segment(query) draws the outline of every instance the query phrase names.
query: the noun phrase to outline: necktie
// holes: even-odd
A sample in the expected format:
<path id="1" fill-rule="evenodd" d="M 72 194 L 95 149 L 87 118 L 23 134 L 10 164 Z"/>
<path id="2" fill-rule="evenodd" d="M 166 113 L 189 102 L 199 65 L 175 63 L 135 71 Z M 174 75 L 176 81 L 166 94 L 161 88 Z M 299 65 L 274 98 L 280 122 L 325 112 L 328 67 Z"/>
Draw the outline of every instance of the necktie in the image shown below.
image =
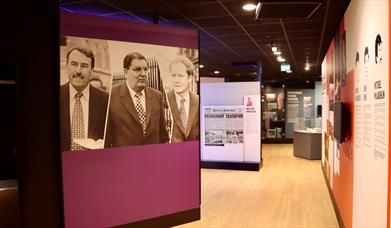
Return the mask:
<path id="1" fill-rule="evenodd" d="M 183 125 L 184 131 L 185 129 L 185 134 L 187 134 L 187 115 L 185 107 L 185 99 L 183 98 L 181 98 L 180 103 L 180 110 L 179 110 L 181 118 Z"/>
<path id="2" fill-rule="evenodd" d="M 135 96 L 136 98 L 136 110 L 138 114 L 139 119 L 142 126 L 143 134 L 145 137 L 146 133 L 146 115 L 143 106 L 141 104 L 141 98 L 142 94 L 141 92 L 137 92 Z"/>
<path id="3" fill-rule="evenodd" d="M 83 95 L 81 92 L 77 92 L 75 96 L 76 101 L 75 102 L 72 115 L 71 132 L 71 150 L 79 150 L 84 149 L 79 145 L 75 143 L 74 144 L 74 139 L 82 139 L 85 137 L 84 120 L 83 109 L 82 105 L 81 100 L 80 100 Z"/>

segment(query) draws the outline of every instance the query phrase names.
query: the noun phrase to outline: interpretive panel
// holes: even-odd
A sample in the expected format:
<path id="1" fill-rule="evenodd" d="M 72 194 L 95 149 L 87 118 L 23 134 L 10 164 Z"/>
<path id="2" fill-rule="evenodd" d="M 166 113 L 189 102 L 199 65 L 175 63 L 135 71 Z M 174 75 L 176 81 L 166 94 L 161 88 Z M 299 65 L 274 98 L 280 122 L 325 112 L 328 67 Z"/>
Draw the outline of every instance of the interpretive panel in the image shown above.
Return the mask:
<path id="1" fill-rule="evenodd" d="M 348 71 L 354 71 L 355 81 L 354 85 L 355 103 L 355 111 L 354 124 L 355 128 L 354 139 L 355 144 L 354 153 L 353 221 L 353 227 L 387 227 L 387 221 L 388 178 L 389 134 L 389 19 L 389 1 L 352 1 L 345 15 L 346 39 L 347 56 L 346 61 Z M 365 21 L 364 25 L 359 21 Z"/>
<path id="2" fill-rule="evenodd" d="M 345 227 L 389 227 L 390 197 L 389 155 L 390 151 L 389 134 L 390 128 L 389 113 L 389 83 L 389 47 L 390 22 L 389 17 L 390 1 L 351 1 L 331 44 L 322 65 L 323 97 L 323 108 L 325 116 L 323 123 L 323 154 L 322 161 L 339 211 Z M 351 123 L 334 122 L 334 117 L 344 119 L 335 107 L 335 102 L 341 102 L 345 109 L 344 117 L 350 115 Z M 340 132 L 344 124 L 350 124 L 346 137 L 338 142 L 335 137 L 335 132 Z"/>
<path id="3" fill-rule="evenodd" d="M 260 132 L 261 127 L 260 124 L 260 115 L 261 111 L 260 106 L 261 108 L 260 101 L 260 95 L 248 95 L 244 97 L 244 105 L 245 103 L 244 112 L 244 137 L 246 140 L 244 146 L 244 161 L 251 161 L 256 162 L 260 161 L 260 153 L 254 153 L 253 151 L 262 146 L 259 139 L 261 133 Z"/>
<path id="4" fill-rule="evenodd" d="M 287 89 L 287 109 L 286 114 L 287 118 L 286 125 L 286 138 L 293 138 L 293 132 L 295 129 L 300 130 L 313 127 L 315 123 L 315 104 L 314 106 L 315 98 L 315 91 L 312 89 L 305 89 L 297 90 Z"/>
<path id="5" fill-rule="evenodd" d="M 209 83 L 201 84 L 201 143 L 201 160 L 207 162 L 226 162 L 249 163 L 259 163 L 261 159 L 261 148 L 260 97 L 260 82 L 243 82 L 241 83 Z"/>
<path id="6" fill-rule="evenodd" d="M 243 143 L 243 106 L 235 107 L 236 106 L 216 107 L 204 106 L 205 146 L 223 146 L 226 144 L 234 144 Z"/>
<path id="7" fill-rule="evenodd" d="M 95 16 L 61 12 L 60 59 L 60 101 L 62 172 L 64 204 L 64 219 L 66 227 L 111 227 L 174 214 L 200 208 L 199 163 L 200 158 L 199 135 L 199 121 L 198 70 L 199 59 L 197 31 Z"/>

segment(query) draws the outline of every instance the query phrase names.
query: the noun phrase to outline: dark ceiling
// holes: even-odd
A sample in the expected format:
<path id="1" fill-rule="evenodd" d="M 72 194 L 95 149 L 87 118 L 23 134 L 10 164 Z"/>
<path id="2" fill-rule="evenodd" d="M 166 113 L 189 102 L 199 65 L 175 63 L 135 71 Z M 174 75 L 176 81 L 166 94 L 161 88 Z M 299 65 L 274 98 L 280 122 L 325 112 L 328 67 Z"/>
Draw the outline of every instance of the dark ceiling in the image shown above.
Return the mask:
<path id="1" fill-rule="evenodd" d="M 256 77 L 256 67 L 249 66 L 245 67 L 237 67 L 236 63 L 261 62 L 263 80 L 279 80 L 288 79 L 319 80 L 322 60 L 350 0 L 318 0 L 322 4 L 309 18 L 295 19 L 280 18 L 255 20 L 255 11 L 247 12 L 242 9 L 242 4 L 250 2 L 256 3 L 258 1 L 228 0 L 200 0 L 196 1 L 178 0 L 134 0 L 130 1 L 112 0 L 86 0 L 82 1 L 68 0 L 61 0 L 60 5 L 63 10 L 73 12 L 80 12 L 104 16 L 129 19 L 147 23 L 155 22 L 182 27 L 198 29 L 200 33 L 200 61 L 205 67 L 200 71 L 200 76 L 214 76 L 213 71 L 217 69 L 221 72 L 219 76 L 230 78 L 230 81 L 238 81 L 251 80 Z M 282 50 L 282 55 L 291 66 L 293 72 L 289 74 L 280 72 L 280 64 L 271 50 L 271 42 Z M 308 61 L 310 68 L 308 72 L 304 68 Z M 279 14 L 284 15 L 282 8 Z"/>

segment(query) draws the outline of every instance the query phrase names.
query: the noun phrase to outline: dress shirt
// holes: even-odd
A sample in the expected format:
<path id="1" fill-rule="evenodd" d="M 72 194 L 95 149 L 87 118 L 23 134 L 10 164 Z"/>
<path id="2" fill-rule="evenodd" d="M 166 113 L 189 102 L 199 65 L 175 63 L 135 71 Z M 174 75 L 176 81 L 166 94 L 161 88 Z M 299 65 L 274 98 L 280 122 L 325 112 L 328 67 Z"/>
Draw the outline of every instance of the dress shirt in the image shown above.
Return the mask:
<path id="1" fill-rule="evenodd" d="M 89 117 L 88 119 L 89 113 L 89 101 L 90 89 L 90 85 L 88 84 L 86 88 L 82 91 L 81 92 L 83 95 L 80 100 L 82 105 L 83 111 L 84 132 L 85 133 L 84 138 L 87 138 L 88 136 L 88 126 Z M 73 84 L 69 84 L 69 86 L 70 92 L 69 90 L 70 99 L 69 97 L 70 103 L 70 118 L 72 124 L 72 117 L 74 106 L 76 101 L 76 97 L 75 96 L 78 91 L 71 85 Z"/>
<path id="2" fill-rule="evenodd" d="M 131 97 L 135 108 L 136 108 L 137 103 L 136 102 L 136 91 L 135 91 L 129 86 L 127 82 L 126 83 L 127 86 Z M 140 90 L 141 95 L 140 99 L 142 107 L 143 107 L 145 114 L 146 112 L 146 101 L 145 96 L 145 92 L 144 88 L 141 92 Z"/>

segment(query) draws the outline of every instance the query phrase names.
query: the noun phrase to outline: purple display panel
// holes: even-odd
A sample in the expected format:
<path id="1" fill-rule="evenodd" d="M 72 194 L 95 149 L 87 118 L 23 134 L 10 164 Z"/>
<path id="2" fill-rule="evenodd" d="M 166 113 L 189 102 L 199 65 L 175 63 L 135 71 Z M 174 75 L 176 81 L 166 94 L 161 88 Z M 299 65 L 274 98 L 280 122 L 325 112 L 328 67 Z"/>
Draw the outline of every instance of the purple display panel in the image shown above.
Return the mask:
<path id="1" fill-rule="evenodd" d="M 139 43 L 160 45 L 198 49 L 198 32 L 194 30 L 151 24 L 146 24 L 123 20 L 94 16 L 61 12 L 61 16 L 60 21 L 61 25 L 60 32 L 61 35 L 85 37 L 100 39 L 134 42 Z"/>
<path id="2" fill-rule="evenodd" d="M 63 165 L 64 205 L 66 227 L 103 227 L 119 225 L 196 208 L 199 208 L 199 141 L 194 141 L 174 144 L 137 146 L 129 148 L 117 148 L 91 151 L 75 152 L 66 152 L 62 153 Z"/>
<path id="3" fill-rule="evenodd" d="M 130 223 L 188 210 L 200 207 L 200 180 L 199 165 L 200 155 L 199 140 L 179 143 L 135 146 L 109 149 L 62 152 L 65 227 L 104 227 Z M 151 24 L 144 24 L 123 20 L 61 12 L 61 35 L 82 37 L 159 45 L 198 49 L 198 31 L 169 27 Z"/>

